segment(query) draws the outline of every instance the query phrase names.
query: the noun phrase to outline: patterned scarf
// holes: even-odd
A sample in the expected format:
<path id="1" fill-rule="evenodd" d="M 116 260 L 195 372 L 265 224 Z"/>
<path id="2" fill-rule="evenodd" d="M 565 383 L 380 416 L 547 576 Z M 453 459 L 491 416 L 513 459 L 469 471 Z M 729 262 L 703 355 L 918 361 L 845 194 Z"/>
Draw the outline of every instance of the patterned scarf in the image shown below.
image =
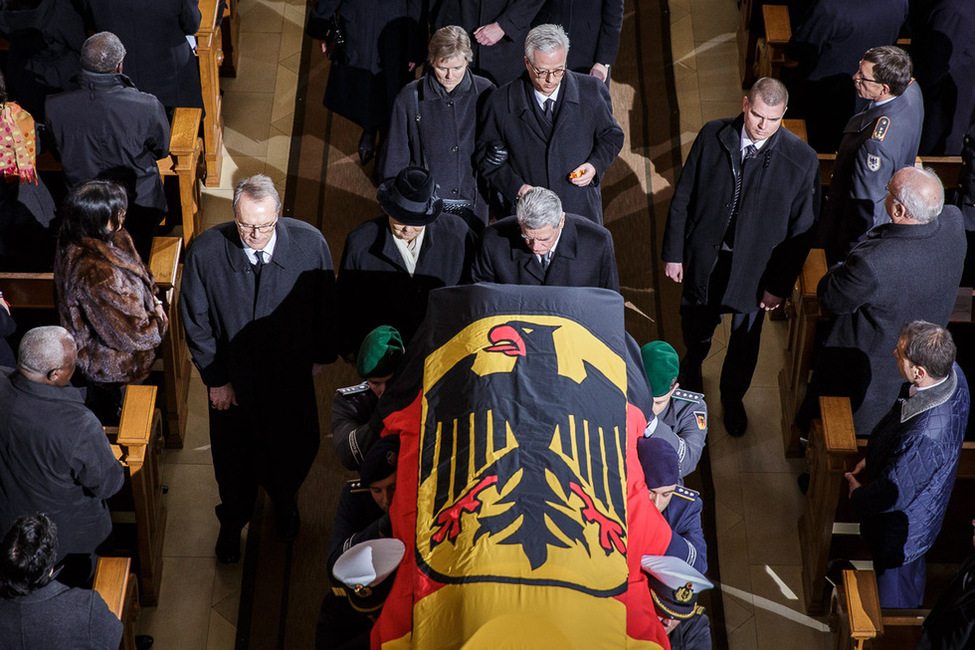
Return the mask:
<path id="1" fill-rule="evenodd" d="M 6 181 L 18 178 L 21 183 L 31 182 L 38 183 L 35 164 L 35 128 L 34 121 L 30 114 L 15 103 L 6 103 L 0 113 L 0 174 Z"/>

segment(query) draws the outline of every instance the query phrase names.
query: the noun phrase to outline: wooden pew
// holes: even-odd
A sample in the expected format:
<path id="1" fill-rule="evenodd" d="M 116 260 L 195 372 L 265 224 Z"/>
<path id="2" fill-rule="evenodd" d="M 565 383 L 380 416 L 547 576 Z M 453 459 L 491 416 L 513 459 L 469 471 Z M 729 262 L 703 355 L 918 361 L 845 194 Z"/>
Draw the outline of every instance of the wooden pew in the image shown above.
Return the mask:
<path id="1" fill-rule="evenodd" d="M 221 27 L 217 25 L 217 11 L 219 0 L 200 0 L 199 6 L 202 16 L 200 28 L 196 35 L 197 41 L 197 55 L 199 64 L 205 114 L 203 130 L 204 134 L 204 155 L 206 166 L 205 186 L 210 187 L 218 187 L 220 183 L 222 163 L 222 143 L 223 135 L 222 102 L 219 77 L 220 67 L 224 60 L 222 45 Z"/>
<path id="2" fill-rule="evenodd" d="M 811 249 L 788 302 L 786 310 L 790 317 L 789 332 L 785 363 L 778 377 L 780 391 L 784 448 L 787 457 L 802 457 L 800 429 L 795 424 L 795 418 L 804 399 L 811 370 L 818 323 L 827 319 L 818 299 L 817 290 L 819 282 L 827 270 L 825 252 L 821 249 Z"/>
<path id="3" fill-rule="evenodd" d="M 837 610 L 836 649 L 841 650 L 898 650 L 904 648 L 915 648 L 920 640 L 921 627 L 930 610 L 922 609 L 913 610 L 893 609 L 881 609 L 875 573 L 868 570 L 859 571 L 843 570 L 842 583 L 838 586 L 839 596 L 836 601 Z"/>
<path id="4" fill-rule="evenodd" d="M 799 521 L 799 534 L 803 560 L 802 575 L 808 614 L 823 614 L 827 605 L 826 573 L 828 562 L 835 557 L 850 559 L 870 559 L 849 508 L 848 483 L 842 474 L 851 470 L 864 454 L 868 438 L 855 438 L 851 406 L 848 398 L 820 397 L 822 419 L 813 421 L 806 453 L 810 468 L 810 485 L 806 497 L 804 510 Z M 963 442 L 955 483 L 940 534 L 926 555 L 929 565 L 956 562 L 970 552 L 971 528 L 970 496 L 975 475 L 975 442 Z M 848 529 L 845 537 L 851 543 L 843 544 L 844 536 L 836 533 L 841 528 Z"/>
<path id="5" fill-rule="evenodd" d="M 782 126 L 808 144 L 808 135 L 805 119 L 790 119 L 786 118 L 782 120 Z"/>
<path id="6" fill-rule="evenodd" d="M 739 53 L 739 71 L 743 88 L 750 88 L 756 79 L 754 74 L 758 37 L 752 28 L 754 22 L 754 14 L 760 5 L 756 0 L 741 0 L 739 4 L 740 10 L 739 22 L 736 34 Z"/>
<path id="7" fill-rule="evenodd" d="M 158 359 L 153 370 L 161 370 L 164 402 L 166 413 L 166 436 L 167 446 L 182 449 L 188 408 L 187 400 L 190 372 L 190 362 L 181 321 L 178 314 L 179 288 L 181 273 L 179 258 L 183 241 L 176 237 L 156 237 L 153 241 L 149 267 L 156 279 L 156 284 L 170 320 L 170 326 L 161 348 L 161 366 Z M 57 323 L 53 273 L 12 273 L 2 272 L 0 276 L 0 289 L 13 308 L 52 311 L 50 323 Z"/>
<path id="8" fill-rule="evenodd" d="M 236 77 L 239 58 L 239 47 L 240 17 L 237 7 L 237 0 L 228 0 L 223 13 L 223 20 L 221 24 L 222 40 L 222 47 L 224 54 L 224 60 L 220 69 L 221 76 L 230 77 Z"/>
<path id="9" fill-rule="evenodd" d="M 763 5 L 762 10 L 765 28 L 764 38 L 759 38 L 756 53 L 757 65 L 756 77 L 764 77 L 781 78 L 781 71 L 783 67 L 794 67 L 796 63 L 788 59 L 785 54 L 785 49 L 792 36 L 788 7 L 784 5 Z"/>
<path id="10" fill-rule="evenodd" d="M 126 557 L 98 557 L 93 588 L 102 598 L 123 624 L 123 635 L 119 650 L 136 650 L 135 637 L 135 620 L 138 614 L 138 601 L 136 597 L 137 579 L 131 571 L 131 559 Z"/>
<path id="11" fill-rule="evenodd" d="M 130 385 L 126 387 L 120 423 L 118 427 L 106 427 L 105 431 L 117 456 L 126 468 L 126 486 L 109 501 L 115 531 L 127 524 L 135 524 L 134 556 L 138 561 L 138 569 L 141 605 L 154 606 L 158 601 L 163 560 L 162 553 L 167 516 L 166 509 L 162 504 L 162 487 L 159 463 L 163 440 L 161 415 L 155 407 L 158 387 L 147 385 Z M 115 534 L 115 545 L 124 545 L 127 535 Z"/>
<path id="12" fill-rule="evenodd" d="M 959 178 L 964 166 L 960 156 L 918 156 L 915 161 L 915 165 L 931 168 L 939 177 L 947 190 L 959 187 Z M 827 154 L 819 153 L 818 157 L 821 171 L 821 185 L 827 189 L 831 181 L 836 159 L 836 154 Z"/>

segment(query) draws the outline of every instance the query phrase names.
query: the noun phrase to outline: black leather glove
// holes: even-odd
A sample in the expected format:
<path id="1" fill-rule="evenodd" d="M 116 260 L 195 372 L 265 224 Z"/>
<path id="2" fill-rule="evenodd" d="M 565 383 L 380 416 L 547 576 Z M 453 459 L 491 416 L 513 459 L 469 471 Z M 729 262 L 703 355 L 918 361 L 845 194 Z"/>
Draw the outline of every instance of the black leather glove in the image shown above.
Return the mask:
<path id="1" fill-rule="evenodd" d="M 484 154 L 484 162 L 492 167 L 498 167 L 502 165 L 507 161 L 508 155 L 508 151 L 503 142 L 494 142 L 489 145 Z"/>

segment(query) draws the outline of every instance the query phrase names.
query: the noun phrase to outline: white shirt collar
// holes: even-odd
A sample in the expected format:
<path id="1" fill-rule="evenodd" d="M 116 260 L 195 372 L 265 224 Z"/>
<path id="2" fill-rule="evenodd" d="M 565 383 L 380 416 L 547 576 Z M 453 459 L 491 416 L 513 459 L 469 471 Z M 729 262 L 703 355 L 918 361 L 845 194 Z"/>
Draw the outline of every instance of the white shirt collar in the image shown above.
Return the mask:
<path id="1" fill-rule="evenodd" d="M 533 91 L 536 101 L 540 107 L 544 110 L 544 107 L 546 100 L 551 99 L 557 102 L 561 89 L 561 82 L 556 88 L 551 95 L 547 97 L 541 93 L 539 93 L 533 86 Z"/>
<path id="2" fill-rule="evenodd" d="M 273 256 L 273 252 L 276 244 L 277 230 L 275 229 L 272 234 L 272 236 L 268 243 L 262 250 L 264 253 L 264 262 L 268 264 Z M 251 264 L 256 264 L 257 262 L 256 250 L 249 247 L 244 241 L 242 237 L 241 240 L 243 249 Z"/>
<path id="3" fill-rule="evenodd" d="M 946 381 L 950 375 L 950 374 L 941 380 L 934 384 L 927 386 L 922 387 L 918 386 L 912 384 L 909 390 L 909 396 L 913 397 L 913 396 L 919 392 L 933 388 L 940 385 Z"/>
<path id="4" fill-rule="evenodd" d="M 746 134 L 743 127 L 741 132 L 740 145 L 740 151 L 743 152 L 746 147 L 750 145 L 754 145 L 758 151 L 762 149 L 762 148 L 767 142 L 769 138 L 757 141 L 752 141 Z"/>

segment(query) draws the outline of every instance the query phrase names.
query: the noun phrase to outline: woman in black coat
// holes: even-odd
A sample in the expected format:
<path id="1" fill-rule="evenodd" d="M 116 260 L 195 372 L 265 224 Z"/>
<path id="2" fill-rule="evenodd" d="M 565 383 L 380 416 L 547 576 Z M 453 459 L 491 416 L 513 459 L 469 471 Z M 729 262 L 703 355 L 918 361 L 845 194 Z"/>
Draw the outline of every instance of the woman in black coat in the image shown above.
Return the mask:
<path id="1" fill-rule="evenodd" d="M 480 102 L 494 86 L 489 80 L 473 74 L 468 67 L 472 59 L 470 38 L 460 26 L 448 26 L 436 31 L 429 44 L 425 74 L 418 80 L 411 82 L 399 93 L 393 106 L 382 176 L 388 180 L 408 166 L 424 166 L 432 175 L 444 202 L 444 211 L 461 216 L 475 232 L 479 233 L 488 222 L 488 204 L 478 181 L 474 157 L 476 124 Z"/>
<path id="2" fill-rule="evenodd" d="M 416 65 L 423 60 L 422 0 L 319 0 L 312 9 L 306 32 L 313 38 L 323 40 L 322 48 L 332 61 L 323 102 L 326 108 L 354 122 L 363 128 L 358 150 L 360 161 L 364 166 L 375 154 L 377 133 L 388 125 L 394 99 L 403 86 L 413 79 Z M 325 40 L 330 23 L 341 25 L 345 38 L 345 45 L 329 52 Z"/>

